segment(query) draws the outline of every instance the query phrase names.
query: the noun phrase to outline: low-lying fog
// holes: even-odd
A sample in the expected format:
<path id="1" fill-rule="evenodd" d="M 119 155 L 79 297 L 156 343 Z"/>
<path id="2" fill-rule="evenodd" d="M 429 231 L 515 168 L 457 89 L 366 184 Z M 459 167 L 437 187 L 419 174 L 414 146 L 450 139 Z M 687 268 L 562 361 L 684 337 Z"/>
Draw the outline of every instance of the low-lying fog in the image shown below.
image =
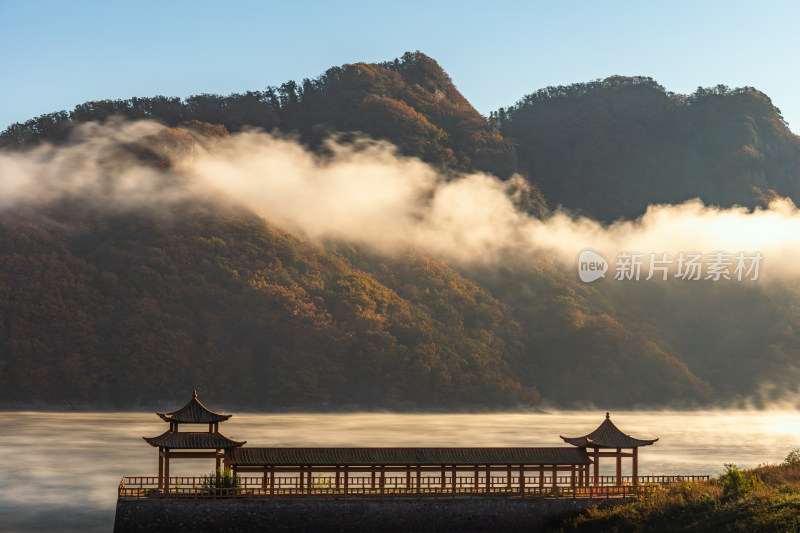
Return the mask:
<path id="1" fill-rule="evenodd" d="M 117 486 L 122 475 L 157 475 L 157 452 L 140 437 L 160 435 L 168 427 L 153 413 L 14 413 L 0 413 L 0 424 L 7 430 L 0 433 L 0 530 L 5 531 L 40 531 L 51 527 L 63 531 L 107 531 L 112 528 Z M 237 413 L 219 428 L 224 435 L 256 446 L 566 446 L 558 436 L 580 436 L 593 430 L 603 421 L 605 412 L 581 412 L 465 414 L 257 414 Z M 800 411 L 746 411 L 721 410 L 715 411 L 612 411 L 611 420 L 624 432 L 640 438 L 660 438 L 654 445 L 640 450 L 640 474 L 720 474 L 724 463 L 735 463 L 742 467 L 779 462 L 794 448 L 800 447 Z M 172 461 L 170 475 L 201 475 L 213 471 L 212 460 Z M 601 463 L 601 474 L 612 475 L 613 462 Z M 623 461 L 623 474 L 630 474 L 629 461 Z"/>

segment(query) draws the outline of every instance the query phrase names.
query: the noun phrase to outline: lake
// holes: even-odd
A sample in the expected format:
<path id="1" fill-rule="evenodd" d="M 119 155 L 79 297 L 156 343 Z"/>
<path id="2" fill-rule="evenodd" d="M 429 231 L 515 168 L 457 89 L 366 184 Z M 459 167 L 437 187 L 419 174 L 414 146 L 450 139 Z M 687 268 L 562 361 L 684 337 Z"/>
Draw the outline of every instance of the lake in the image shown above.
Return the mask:
<path id="1" fill-rule="evenodd" d="M 153 413 L 74 413 L 0 412 L 0 531 L 112 531 L 117 487 L 122 475 L 157 475 L 157 452 L 140 438 L 160 435 L 168 426 Z M 237 413 L 219 428 L 224 435 L 256 446 L 565 446 L 558 435 L 573 437 L 589 433 L 603 421 L 605 412 L 579 412 L 525 413 L 432 414 L 359 413 L 341 414 L 265 414 Z M 779 462 L 793 449 L 800 447 L 800 411 L 743 411 L 721 410 L 717 411 L 613 411 L 610 419 L 623 431 L 639 438 L 659 438 L 658 443 L 640 450 L 640 474 L 720 474 L 725 462 L 747 467 Z M 172 461 L 170 475 L 201 475 L 213 471 L 213 460 Z M 612 475 L 613 461 L 601 462 L 602 475 Z M 629 474 L 629 462 L 623 460 L 624 474 Z"/>

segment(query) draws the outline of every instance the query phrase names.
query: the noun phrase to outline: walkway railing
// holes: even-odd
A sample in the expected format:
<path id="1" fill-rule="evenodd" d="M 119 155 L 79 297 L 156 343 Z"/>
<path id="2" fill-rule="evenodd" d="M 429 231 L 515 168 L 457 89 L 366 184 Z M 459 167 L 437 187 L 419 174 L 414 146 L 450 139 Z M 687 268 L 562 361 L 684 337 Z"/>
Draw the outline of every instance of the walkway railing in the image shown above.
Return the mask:
<path id="1" fill-rule="evenodd" d="M 421 477 L 419 485 L 414 482 L 407 486 L 408 478 L 404 476 L 387 476 L 379 487 L 371 477 L 355 477 L 350 479 L 347 488 L 335 487 L 333 477 L 323 476 L 314 477 L 310 485 L 298 476 L 287 476 L 275 477 L 272 487 L 264 487 L 264 477 L 239 477 L 239 488 L 219 488 L 204 486 L 207 477 L 169 477 L 166 490 L 159 488 L 158 477 L 123 477 L 118 488 L 118 498 L 185 498 L 196 499 L 239 498 L 246 499 L 261 498 L 406 498 L 483 497 L 576 499 L 577 498 L 632 498 L 644 496 L 658 485 L 679 482 L 693 482 L 710 479 L 706 476 L 639 476 L 638 486 L 632 485 L 630 476 L 623 477 L 623 485 L 616 485 L 616 476 L 603 476 L 598 479 L 598 485 L 586 487 L 570 486 L 571 476 L 558 476 L 554 487 L 552 477 L 545 477 L 543 485 L 538 483 L 539 478 L 527 478 L 521 487 L 519 477 L 494 476 L 487 488 L 484 477 L 477 480 L 469 476 L 460 476 L 454 481 L 447 479 L 447 486 L 442 486 L 442 478 L 438 476 Z"/>
<path id="2" fill-rule="evenodd" d="M 637 477 L 639 484 L 656 484 L 660 485 L 683 482 L 691 482 L 706 481 L 710 479 L 709 475 L 641 475 Z M 617 486 L 617 476 L 599 476 L 596 486 Z M 622 476 L 622 485 L 633 484 L 633 476 Z"/>

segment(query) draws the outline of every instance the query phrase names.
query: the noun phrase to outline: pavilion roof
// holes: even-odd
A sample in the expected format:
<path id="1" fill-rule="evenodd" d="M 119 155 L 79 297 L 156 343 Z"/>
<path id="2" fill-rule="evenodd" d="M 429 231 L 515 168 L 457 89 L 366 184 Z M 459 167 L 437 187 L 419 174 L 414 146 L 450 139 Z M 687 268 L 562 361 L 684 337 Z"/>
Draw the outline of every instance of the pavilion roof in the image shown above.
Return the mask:
<path id="1" fill-rule="evenodd" d="M 228 420 L 232 415 L 228 414 L 216 413 L 205 407 L 197 398 L 197 391 L 195 390 L 192 398 L 185 406 L 178 410 L 170 413 L 163 413 L 157 412 L 156 414 L 164 420 L 168 422 L 172 421 L 180 423 L 188 423 L 201 424 L 219 422 Z"/>
<path id="2" fill-rule="evenodd" d="M 245 447 L 232 449 L 230 453 L 230 464 L 237 466 L 371 466 L 378 465 L 387 466 L 426 465 L 505 465 L 509 464 L 522 465 L 556 464 L 579 465 L 588 464 L 592 462 L 584 448 L 555 447 L 551 448 L 257 448 Z"/>
<path id="3" fill-rule="evenodd" d="M 606 418 L 597 429 L 586 435 L 579 437 L 570 438 L 561 436 L 564 441 L 574 446 L 584 448 L 588 447 L 609 448 L 632 448 L 642 446 L 651 445 L 659 439 L 638 439 L 624 433 L 620 430 L 611 422 L 609 413 L 606 413 Z"/>
<path id="4" fill-rule="evenodd" d="M 179 432 L 168 431 L 156 437 L 150 438 L 144 437 L 142 438 L 152 446 L 179 449 L 224 449 L 240 447 L 244 445 L 247 441 L 235 441 L 225 436 L 218 432 Z"/>

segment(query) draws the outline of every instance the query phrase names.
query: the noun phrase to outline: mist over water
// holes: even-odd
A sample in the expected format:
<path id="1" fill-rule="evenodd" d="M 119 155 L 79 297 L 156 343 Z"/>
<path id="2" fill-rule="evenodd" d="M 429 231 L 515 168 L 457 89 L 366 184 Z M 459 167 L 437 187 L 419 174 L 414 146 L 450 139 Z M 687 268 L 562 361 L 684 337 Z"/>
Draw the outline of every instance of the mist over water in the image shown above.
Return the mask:
<path id="1" fill-rule="evenodd" d="M 10 430 L 0 433 L 0 526 L 0 531 L 110 531 L 113 523 L 117 487 L 123 475 L 157 475 L 157 452 L 140 438 L 158 435 L 164 430 L 164 423 L 151 413 L 0 413 L 0 425 Z M 220 427 L 222 434 L 238 440 L 247 440 L 247 446 L 562 446 L 560 435 L 575 437 L 590 432 L 603 421 L 604 412 L 575 411 L 550 413 L 412 414 L 375 413 L 349 414 L 256 414 L 238 413 Z M 724 463 L 737 463 L 741 468 L 782 461 L 789 451 L 800 446 L 800 411 L 729 411 L 612 411 L 612 421 L 623 431 L 639 438 L 659 438 L 658 443 L 640 450 L 640 474 L 720 474 Z M 171 462 L 171 476 L 203 475 L 214 469 L 211 461 L 191 460 Z M 612 475 L 613 462 L 601 463 L 601 475 Z M 630 465 L 623 461 L 623 473 L 628 476 Z"/>

